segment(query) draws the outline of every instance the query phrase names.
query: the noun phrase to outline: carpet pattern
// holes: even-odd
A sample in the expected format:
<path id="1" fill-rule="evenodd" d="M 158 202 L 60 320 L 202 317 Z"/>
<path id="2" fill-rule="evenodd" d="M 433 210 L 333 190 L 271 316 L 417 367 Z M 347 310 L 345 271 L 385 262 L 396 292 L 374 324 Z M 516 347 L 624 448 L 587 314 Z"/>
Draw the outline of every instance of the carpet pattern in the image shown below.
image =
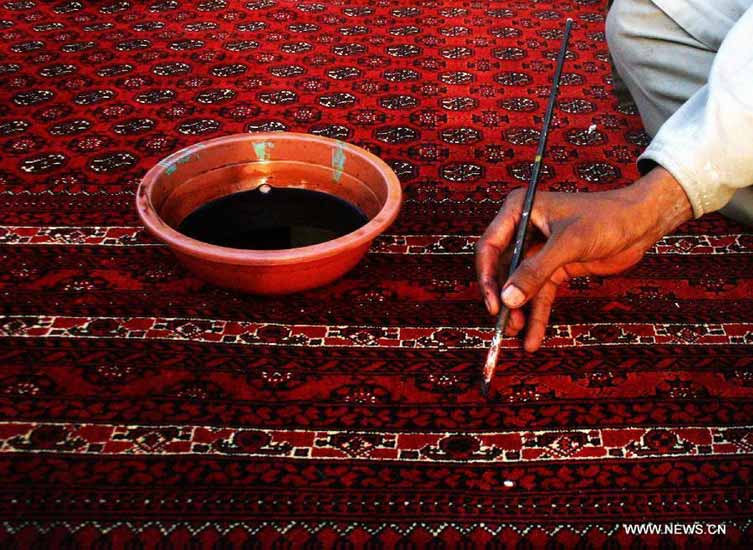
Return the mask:
<path id="1" fill-rule="evenodd" d="M 0 4 L 0 544 L 4 548 L 393 548 L 729 548 L 753 545 L 753 233 L 714 214 L 688 223 L 653 247 L 639 265 L 618 277 L 573 279 L 560 292 L 544 347 L 532 356 L 508 338 L 489 402 L 479 392 L 480 370 L 494 322 L 482 310 L 472 264 L 473 246 L 509 191 L 527 183 L 565 17 L 576 20 L 542 176 L 543 189 L 585 193 L 624 186 L 637 177 L 634 160 L 648 141 L 634 108 L 614 99 L 604 33 L 605 3 L 597 0 L 423 1 L 75 1 L 9 0 Z M 274 299 L 233 294 L 196 280 L 140 228 L 134 205 L 135 188 L 148 167 L 174 150 L 221 134 L 274 130 L 298 131 L 338 138 L 367 148 L 388 161 L 404 183 L 405 201 L 400 217 L 353 272 L 326 288 Z M 622 524 L 642 523 L 723 525 L 723 532 L 629 534 Z"/>

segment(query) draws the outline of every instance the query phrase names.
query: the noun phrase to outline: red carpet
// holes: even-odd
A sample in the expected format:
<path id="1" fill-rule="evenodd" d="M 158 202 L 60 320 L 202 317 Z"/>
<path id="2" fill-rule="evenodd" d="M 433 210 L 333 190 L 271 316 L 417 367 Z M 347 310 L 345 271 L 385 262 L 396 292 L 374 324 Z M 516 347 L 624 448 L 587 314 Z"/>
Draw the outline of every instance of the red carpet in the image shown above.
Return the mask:
<path id="1" fill-rule="evenodd" d="M 526 183 L 565 17 L 576 21 L 541 187 L 582 193 L 626 185 L 636 177 L 634 159 L 648 140 L 634 111 L 616 106 L 609 75 L 603 1 L 418 2 L 209 1 L 97 2 L 10 0 L 0 5 L 0 314 L 0 548 L 540 548 L 727 548 L 753 545 L 753 234 L 715 215 L 690 223 L 658 244 L 635 269 L 617 278 L 574 280 L 560 293 L 545 349 L 531 356 L 510 339 L 489 403 L 479 395 L 479 374 L 492 323 L 481 307 L 472 266 L 473 244 L 509 190 Z M 282 299 L 240 296 L 205 285 L 177 265 L 170 254 L 141 231 L 133 203 L 138 179 L 156 160 L 183 146 L 228 133 L 276 129 L 312 132 L 363 145 L 389 162 L 405 184 L 405 206 L 398 221 L 351 274 L 329 287 Z M 640 535 L 627 533 L 624 523 L 692 526 L 698 521 L 702 532 Z"/>

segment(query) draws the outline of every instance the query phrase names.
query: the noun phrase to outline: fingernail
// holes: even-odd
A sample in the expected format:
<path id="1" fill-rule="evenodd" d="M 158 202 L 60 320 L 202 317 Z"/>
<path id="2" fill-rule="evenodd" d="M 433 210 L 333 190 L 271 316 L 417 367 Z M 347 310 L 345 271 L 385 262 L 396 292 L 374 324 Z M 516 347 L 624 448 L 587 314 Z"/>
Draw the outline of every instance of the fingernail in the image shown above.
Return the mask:
<path id="1" fill-rule="evenodd" d="M 522 305 L 525 299 L 524 294 L 515 286 L 511 284 L 506 287 L 503 291 L 501 297 L 503 301 L 507 307 L 516 308 Z"/>
<path id="2" fill-rule="evenodd" d="M 484 295 L 484 301 L 486 309 L 490 312 L 491 311 L 489 297 L 486 295 Z"/>

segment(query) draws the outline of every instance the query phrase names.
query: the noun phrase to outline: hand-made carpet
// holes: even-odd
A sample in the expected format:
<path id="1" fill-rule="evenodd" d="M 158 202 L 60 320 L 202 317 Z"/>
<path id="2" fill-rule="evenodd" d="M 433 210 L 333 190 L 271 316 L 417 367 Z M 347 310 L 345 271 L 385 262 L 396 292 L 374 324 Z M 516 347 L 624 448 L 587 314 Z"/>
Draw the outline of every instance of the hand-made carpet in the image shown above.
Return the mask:
<path id="1" fill-rule="evenodd" d="M 478 380 L 493 321 L 483 311 L 474 279 L 473 245 L 510 190 L 527 183 L 565 17 L 576 21 L 545 164 L 541 189 L 584 192 L 622 187 L 637 177 L 634 160 L 648 141 L 636 112 L 613 97 L 604 31 L 605 4 L 596 0 L 483 2 L 479 1 L 121 1 L 7 0 L 0 5 L 0 542 L 2 548 L 232 548 L 537 548 L 751 547 L 753 424 L 753 233 L 714 215 L 689 223 L 658 243 L 638 266 L 619 277 L 576 279 L 560 292 L 545 348 L 531 356 L 508 340 L 491 400 L 481 398 Z M 400 218 L 351 274 L 326 288 L 284 298 L 242 296 L 205 285 L 181 268 L 166 249 L 144 234 L 134 210 L 134 192 L 141 176 L 158 160 L 181 147 L 218 135 L 268 130 L 306 131 L 362 145 L 387 160 L 405 184 L 405 202 Z M 700 522 L 702 533 L 638 535 L 622 524 L 687 525 Z"/>

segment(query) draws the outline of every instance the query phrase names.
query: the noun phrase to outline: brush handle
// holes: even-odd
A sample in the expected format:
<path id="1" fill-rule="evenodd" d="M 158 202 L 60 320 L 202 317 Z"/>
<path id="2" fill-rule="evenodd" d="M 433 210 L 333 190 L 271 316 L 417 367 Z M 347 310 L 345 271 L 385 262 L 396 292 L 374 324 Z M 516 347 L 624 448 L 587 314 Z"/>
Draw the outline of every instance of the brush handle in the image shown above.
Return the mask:
<path id="1" fill-rule="evenodd" d="M 557 59 L 555 72 L 544 118 L 542 132 L 539 139 L 537 151 L 524 201 L 521 218 L 517 228 L 517 232 L 508 277 L 517 269 L 522 259 L 525 240 L 530 222 L 530 218 L 548 136 L 559 88 L 559 84 L 565 60 L 569 38 L 573 22 L 571 18 L 566 23 L 563 39 Z"/>
<path id="2" fill-rule="evenodd" d="M 559 88 L 559 84 L 567 50 L 570 35 L 573 23 L 572 19 L 568 18 L 566 24 L 563 38 L 556 63 L 556 68 L 549 97 L 537 150 L 528 187 L 526 191 L 521 218 L 517 229 L 513 253 L 509 269 L 508 278 L 513 274 L 521 262 L 536 191 L 552 117 Z M 502 305 L 497 321 L 491 347 L 488 352 L 484 368 L 481 388 L 484 395 L 488 395 L 488 390 L 496 368 L 500 347 L 500 343 L 510 317 L 510 310 Z"/>
<path id="3" fill-rule="evenodd" d="M 503 334 L 509 320 L 510 316 L 510 310 L 503 304 L 500 311 L 495 328 L 495 333 Z"/>

